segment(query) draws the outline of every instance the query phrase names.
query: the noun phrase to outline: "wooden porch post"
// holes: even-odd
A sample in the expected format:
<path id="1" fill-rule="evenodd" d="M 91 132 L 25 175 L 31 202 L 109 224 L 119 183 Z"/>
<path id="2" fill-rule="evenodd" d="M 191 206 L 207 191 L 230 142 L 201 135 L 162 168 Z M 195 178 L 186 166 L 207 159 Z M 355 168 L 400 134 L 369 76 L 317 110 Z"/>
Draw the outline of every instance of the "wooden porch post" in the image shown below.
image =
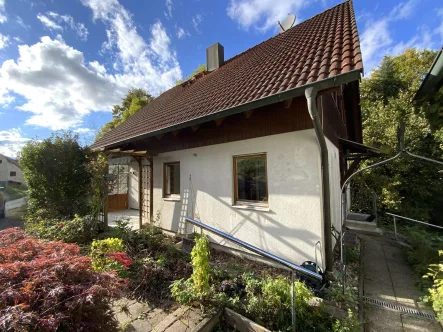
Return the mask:
<path id="1" fill-rule="evenodd" d="M 105 191 L 105 195 L 103 211 L 104 216 L 103 220 L 104 224 L 103 229 L 105 233 L 108 229 L 108 212 L 109 208 L 108 203 L 109 190 L 109 186 L 107 182 L 106 190 Z M 109 171 L 109 164 L 107 163 L 105 168 L 105 172 L 106 180 L 108 179 Z"/>
<path id="2" fill-rule="evenodd" d="M 154 173 L 153 160 L 153 156 L 151 156 L 149 157 L 150 169 L 150 192 L 149 196 L 150 202 L 150 221 L 152 224 L 153 218 L 153 187 Z"/>
<path id="3" fill-rule="evenodd" d="M 143 190 L 143 184 L 142 161 L 142 157 L 138 157 L 140 158 L 137 158 L 139 168 L 138 171 L 138 184 L 139 204 L 139 229 L 141 229 L 143 224 L 143 197 L 144 199 Z"/>

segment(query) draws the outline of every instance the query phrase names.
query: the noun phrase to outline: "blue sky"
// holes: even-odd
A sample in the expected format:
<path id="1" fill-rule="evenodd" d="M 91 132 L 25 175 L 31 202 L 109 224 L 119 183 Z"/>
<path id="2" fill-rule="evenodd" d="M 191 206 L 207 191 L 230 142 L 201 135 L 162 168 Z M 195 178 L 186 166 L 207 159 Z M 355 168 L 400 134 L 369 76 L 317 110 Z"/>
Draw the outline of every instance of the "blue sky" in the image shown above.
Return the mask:
<path id="1" fill-rule="evenodd" d="M 275 35 L 277 31 L 276 20 L 284 20 L 288 13 L 297 14 L 297 24 L 341 2 L 332 0 L 158 0 L 0 0 L 0 153 L 15 157 L 25 142 L 32 138 L 45 139 L 55 130 L 68 129 L 80 133 L 83 143 L 90 143 L 98 129 L 111 118 L 110 110 L 131 87 L 143 87 L 155 96 L 174 85 L 177 79 L 188 76 L 199 64 L 205 63 L 205 49 L 216 41 L 225 47 L 225 58 L 229 58 Z M 393 1 L 355 0 L 354 4 L 362 48 L 366 76 L 385 54 L 398 54 L 408 47 L 439 49 L 443 43 L 443 3 L 439 0 L 417 0 Z"/>

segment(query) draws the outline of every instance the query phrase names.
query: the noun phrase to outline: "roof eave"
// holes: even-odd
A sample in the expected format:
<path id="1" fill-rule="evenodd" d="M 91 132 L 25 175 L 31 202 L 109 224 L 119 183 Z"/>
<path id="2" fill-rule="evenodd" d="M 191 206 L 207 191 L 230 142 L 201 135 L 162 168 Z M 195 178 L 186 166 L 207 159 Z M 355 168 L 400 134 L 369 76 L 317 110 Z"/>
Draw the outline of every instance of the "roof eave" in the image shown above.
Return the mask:
<path id="1" fill-rule="evenodd" d="M 443 47 L 438 53 L 429 71 L 426 75 L 423 81 L 414 98 L 416 100 L 435 92 L 438 88 L 443 79 Z"/>
<path id="2" fill-rule="evenodd" d="M 306 84 L 302 86 L 287 90 L 283 92 L 268 96 L 224 110 L 175 125 L 167 127 L 151 132 L 135 136 L 106 145 L 93 148 L 93 151 L 102 151 L 114 148 L 117 146 L 134 141 L 162 134 L 192 126 L 197 125 L 224 117 L 240 113 L 286 100 L 304 95 L 304 92 L 307 88 L 315 86 L 319 92 L 325 90 L 347 83 L 361 79 L 362 69 L 356 69 L 351 71 L 344 73 L 318 81 Z"/>

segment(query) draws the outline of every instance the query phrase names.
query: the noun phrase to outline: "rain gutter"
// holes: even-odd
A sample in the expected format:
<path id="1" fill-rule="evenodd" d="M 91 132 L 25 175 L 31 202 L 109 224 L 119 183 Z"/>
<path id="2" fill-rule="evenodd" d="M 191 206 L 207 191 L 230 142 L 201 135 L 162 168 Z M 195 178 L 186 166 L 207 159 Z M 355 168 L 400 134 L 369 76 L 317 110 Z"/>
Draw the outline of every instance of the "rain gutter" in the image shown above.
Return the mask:
<path id="1" fill-rule="evenodd" d="M 258 108 L 290 99 L 302 96 L 304 95 L 307 88 L 315 86 L 318 91 L 329 89 L 350 82 L 361 79 L 361 70 L 357 69 L 341 74 L 301 86 L 268 96 L 230 108 L 208 115 L 156 130 L 148 133 L 136 135 L 124 139 L 107 145 L 99 145 L 95 147 L 92 147 L 93 151 L 102 151 L 115 148 L 120 145 L 143 139 L 150 137 L 159 135 L 197 125 L 214 120 L 232 115 L 241 113 Z"/>

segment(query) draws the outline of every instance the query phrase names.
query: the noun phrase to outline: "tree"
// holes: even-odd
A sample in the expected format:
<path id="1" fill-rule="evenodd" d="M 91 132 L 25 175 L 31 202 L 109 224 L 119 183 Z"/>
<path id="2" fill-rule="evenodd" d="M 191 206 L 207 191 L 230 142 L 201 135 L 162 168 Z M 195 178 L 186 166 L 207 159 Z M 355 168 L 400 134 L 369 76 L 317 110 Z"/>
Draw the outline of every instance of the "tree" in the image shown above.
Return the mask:
<path id="1" fill-rule="evenodd" d="M 113 116 L 113 120 L 105 124 L 100 130 L 96 136 L 96 140 L 102 137 L 111 130 L 115 128 L 141 109 L 142 108 L 149 103 L 154 100 L 154 97 L 145 90 L 141 89 L 131 89 L 123 99 L 121 105 L 114 105 L 112 111 Z"/>
<path id="2" fill-rule="evenodd" d="M 155 98 L 145 90 L 140 88 L 136 89 L 130 89 L 127 94 L 122 100 L 121 105 L 114 105 L 112 110 L 113 118 L 122 118 L 123 113 L 131 108 L 134 99 L 138 99 L 138 103 L 142 106 L 140 108 L 152 101 Z"/>
<path id="3" fill-rule="evenodd" d="M 88 171 L 88 164 L 87 149 L 81 146 L 78 142 L 79 137 L 69 132 L 56 133 L 42 141 L 32 140 L 23 147 L 20 160 L 20 164 L 23 169 L 24 175 L 28 185 L 28 212 L 30 216 L 43 213 L 43 217 L 58 218 L 72 218 L 75 214 L 84 215 L 88 212 L 88 205 L 90 189 L 90 175 Z"/>
<path id="4" fill-rule="evenodd" d="M 206 71 L 206 64 L 200 64 L 190 75 L 183 80 L 181 79 L 176 81 L 176 85 L 179 85 L 183 83 L 183 82 L 188 80 L 192 78 L 198 74 Z"/>
<path id="5" fill-rule="evenodd" d="M 414 107 L 414 96 L 421 83 L 422 79 L 432 63 L 436 53 L 426 50 L 409 49 L 400 55 L 385 57 L 378 68 L 367 78 L 363 79 L 361 87 L 361 100 L 364 142 L 368 145 L 378 147 L 390 157 L 398 150 L 397 129 L 401 119 L 406 124 L 405 141 L 408 149 L 414 153 L 436 159 L 443 159 L 442 138 L 431 130 L 431 124 L 429 118 L 421 107 Z M 416 160 L 402 158 L 390 163 L 383 167 L 375 168 L 363 174 L 356 182 L 366 184 L 377 192 L 381 208 L 414 218 L 429 220 L 435 223 L 443 224 L 443 220 L 441 202 L 443 198 L 442 174 L 435 165 L 420 162 Z M 386 154 L 379 159 L 386 159 Z M 366 165 L 376 161 L 369 161 Z"/>

